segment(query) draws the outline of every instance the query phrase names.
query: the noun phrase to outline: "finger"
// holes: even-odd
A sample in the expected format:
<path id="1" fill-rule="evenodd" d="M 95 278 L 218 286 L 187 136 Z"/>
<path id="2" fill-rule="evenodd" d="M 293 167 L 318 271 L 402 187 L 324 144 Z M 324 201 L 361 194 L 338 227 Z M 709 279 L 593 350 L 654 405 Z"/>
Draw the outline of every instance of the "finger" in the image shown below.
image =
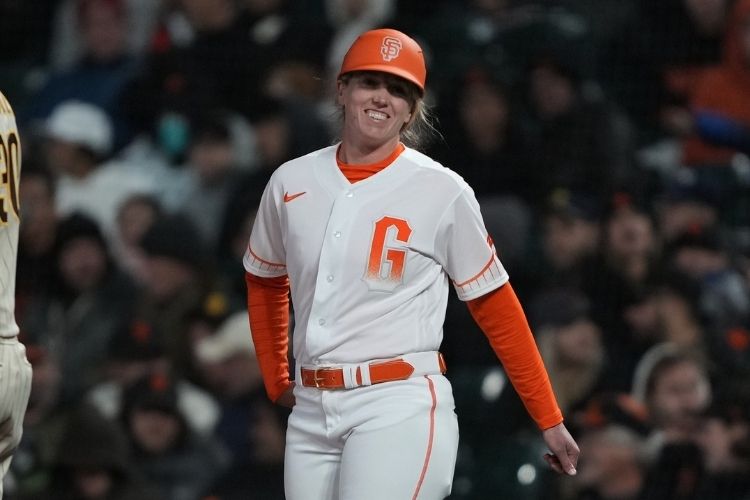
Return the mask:
<path id="1" fill-rule="evenodd" d="M 554 471 L 561 474 L 564 473 L 563 469 L 557 457 L 549 453 L 544 454 L 544 459 Z"/>
<path id="2" fill-rule="evenodd" d="M 556 454 L 561 466 L 565 473 L 572 476 L 577 473 L 575 466 L 566 452 L 561 452 Z"/>

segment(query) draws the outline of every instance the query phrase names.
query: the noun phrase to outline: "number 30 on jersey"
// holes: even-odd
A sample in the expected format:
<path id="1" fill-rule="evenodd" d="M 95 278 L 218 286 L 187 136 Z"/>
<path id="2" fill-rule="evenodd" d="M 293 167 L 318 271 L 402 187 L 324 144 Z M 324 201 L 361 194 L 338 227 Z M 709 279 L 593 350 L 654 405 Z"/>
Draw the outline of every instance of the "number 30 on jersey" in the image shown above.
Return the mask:
<path id="1" fill-rule="evenodd" d="M 18 183 L 19 177 L 18 167 L 20 163 L 20 145 L 16 132 L 12 131 L 6 135 L 0 134 L 0 180 L 0 225 L 4 225 L 8 223 L 9 214 L 12 212 L 17 219 L 19 216 L 19 206 Z"/>

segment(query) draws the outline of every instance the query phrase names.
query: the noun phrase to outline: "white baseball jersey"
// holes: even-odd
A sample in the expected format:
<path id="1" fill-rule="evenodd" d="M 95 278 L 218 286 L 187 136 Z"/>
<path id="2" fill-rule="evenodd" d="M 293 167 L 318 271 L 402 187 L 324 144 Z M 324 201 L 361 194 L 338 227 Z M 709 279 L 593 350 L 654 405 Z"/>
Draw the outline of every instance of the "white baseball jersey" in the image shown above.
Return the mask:
<path id="1" fill-rule="evenodd" d="M 245 270 L 260 277 L 289 276 L 295 315 L 293 347 L 297 364 L 350 363 L 400 356 L 407 353 L 439 350 L 450 278 L 461 300 L 471 300 L 501 286 L 509 279 L 487 234 L 474 193 L 460 176 L 413 149 L 407 148 L 390 166 L 364 180 L 351 184 L 339 169 L 336 159 L 337 146 L 331 146 L 285 163 L 274 172 L 263 195 L 244 260 Z"/>
<path id="2" fill-rule="evenodd" d="M 0 92 L 0 337 L 12 337 L 18 335 L 18 328 L 14 317 L 17 250 L 19 233 L 19 213 L 20 209 L 18 192 L 19 186 L 21 162 L 21 147 L 14 115 L 11 107 L 6 98 Z"/>
<path id="3" fill-rule="evenodd" d="M 0 420 L 2 424 L 0 431 L 0 468 L 0 499 L 3 495 L 2 481 L 10 465 L 13 452 L 19 443 L 23 432 L 23 420 L 31 389 L 32 368 L 26 357 L 25 347 L 16 339 L 19 331 L 14 315 L 16 266 L 19 231 L 19 186 L 21 162 L 21 148 L 14 115 L 11 107 L 4 95 L 0 92 L 0 293 Z"/>

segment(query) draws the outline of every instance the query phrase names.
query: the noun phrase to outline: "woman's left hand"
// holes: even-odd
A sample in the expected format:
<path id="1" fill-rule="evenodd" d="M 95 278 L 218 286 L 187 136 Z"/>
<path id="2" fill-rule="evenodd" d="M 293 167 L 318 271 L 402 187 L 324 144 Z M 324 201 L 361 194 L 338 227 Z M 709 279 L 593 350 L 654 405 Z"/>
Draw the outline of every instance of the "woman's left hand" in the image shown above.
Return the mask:
<path id="1" fill-rule="evenodd" d="M 543 430 L 543 437 L 551 452 L 544 455 L 544 458 L 553 470 L 559 473 L 564 473 L 571 476 L 577 473 L 576 468 L 580 451 L 579 447 L 562 422 L 554 427 Z"/>

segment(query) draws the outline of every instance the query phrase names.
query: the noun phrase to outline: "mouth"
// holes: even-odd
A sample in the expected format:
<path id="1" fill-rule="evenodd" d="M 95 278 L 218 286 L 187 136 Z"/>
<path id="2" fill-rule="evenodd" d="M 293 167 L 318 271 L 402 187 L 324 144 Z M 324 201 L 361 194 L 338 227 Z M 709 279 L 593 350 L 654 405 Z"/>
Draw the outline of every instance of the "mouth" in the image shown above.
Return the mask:
<path id="1" fill-rule="evenodd" d="M 366 112 L 367 116 L 371 119 L 376 122 L 381 122 L 387 120 L 390 116 L 385 113 L 380 111 L 369 109 Z"/>

